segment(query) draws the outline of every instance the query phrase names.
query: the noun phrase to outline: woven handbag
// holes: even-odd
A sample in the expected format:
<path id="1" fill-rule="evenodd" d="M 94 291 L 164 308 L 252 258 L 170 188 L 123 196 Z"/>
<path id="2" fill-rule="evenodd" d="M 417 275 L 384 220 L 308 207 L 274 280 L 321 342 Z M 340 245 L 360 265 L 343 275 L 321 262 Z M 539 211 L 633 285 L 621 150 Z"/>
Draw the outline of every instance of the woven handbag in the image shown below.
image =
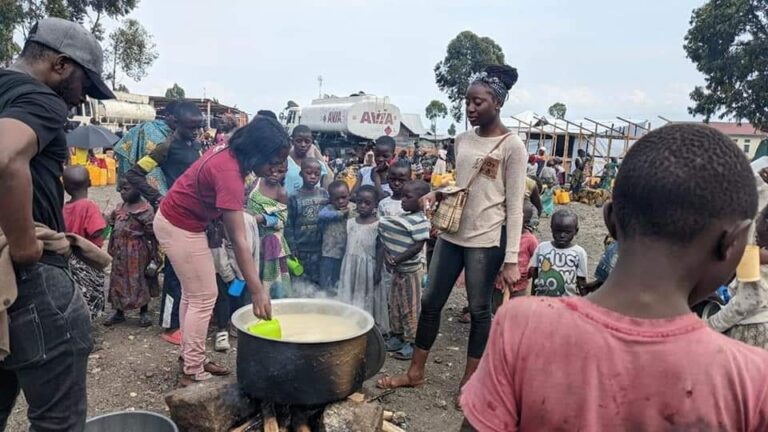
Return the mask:
<path id="1" fill-rule="evenodd" d="M 443 197 L 431 218 L 431 223 L 434 228 L 445 233 L 456 233 L 459 229 L 464 207 L 466 203 L 470 189 L 482 170 L 482 165 L 473 175 L 468 182 L 466 187 L 449 186 L 440 190 Z M 488 153 L 484 158 L 485 159 L 498 149 L 508 137 L 513 134 L 509 133 L 502 137 L 499 141 Z"/>

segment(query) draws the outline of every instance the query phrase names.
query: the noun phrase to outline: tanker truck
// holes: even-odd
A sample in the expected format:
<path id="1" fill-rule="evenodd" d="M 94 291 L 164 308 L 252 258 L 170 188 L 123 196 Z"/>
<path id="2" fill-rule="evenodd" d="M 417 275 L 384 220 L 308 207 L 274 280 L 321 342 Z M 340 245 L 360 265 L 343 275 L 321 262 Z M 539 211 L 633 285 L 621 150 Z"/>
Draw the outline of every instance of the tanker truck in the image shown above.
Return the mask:
<path id="1" fill-rule="evenodd" d="M 336 153 L 346 147 L 355 146 L 369 143 L 381 136 L 396 136 L 400 133 L 401 117 L 399 108 L 389 102 L 389 98 L 383 98 L 370 95 L 355 95 L 348 97 L 327 97 L 313 100 L 311 105 L 303 107 L 293 106 L 280 114 L 289 133 L 298 125 L 306 125 L 312 130 L 316 141 L 322 150 L 331 149 Z"/>
<path id="2" fill-rule="evenodd" d="M 100 125 L 113 132 L 126 131 L 138 124 L 155 119 L 156 110 L 149 102 L 148 96 L 119 92 L 115 91 L 116 98 L 111 100 L 98 100 L 87 97 L 85 102 L 72 109 L 69 118 L 70 127 L 74 128 L 80 125 L 91 124 L 92 120 L 96 119 Z"/>

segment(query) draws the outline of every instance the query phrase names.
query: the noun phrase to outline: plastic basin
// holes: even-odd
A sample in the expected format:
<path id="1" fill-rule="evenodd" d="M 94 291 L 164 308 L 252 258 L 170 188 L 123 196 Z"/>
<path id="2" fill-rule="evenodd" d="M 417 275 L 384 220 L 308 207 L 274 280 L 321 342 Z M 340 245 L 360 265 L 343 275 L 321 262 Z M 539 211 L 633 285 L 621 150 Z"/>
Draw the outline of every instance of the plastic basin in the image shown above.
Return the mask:
<path id="1" fill-rule="evenodd" d="M 87 420 L 85 427 L 85 432 L 178 432 L 179 430 L 173 421 L 164 416 L 156 413 L 144 411 L 124 411 L 101 415 Z"/>

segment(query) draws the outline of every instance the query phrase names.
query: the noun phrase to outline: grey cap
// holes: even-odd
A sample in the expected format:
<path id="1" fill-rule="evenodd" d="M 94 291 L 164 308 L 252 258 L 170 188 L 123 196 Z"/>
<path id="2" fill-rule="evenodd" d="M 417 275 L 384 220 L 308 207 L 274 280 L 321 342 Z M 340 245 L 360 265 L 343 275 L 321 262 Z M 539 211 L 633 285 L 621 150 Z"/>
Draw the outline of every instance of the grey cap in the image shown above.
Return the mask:
<path id="1" fill-rule="evenodd" d="M 83 68 L 92 84 L 85 91 L 87 95 L 97 99 L 115 99 L 114 95 L 102 78 L 103 68 L 103 51 L 97 39 L 80 24 L 60 18 L 46 18 L 37 22 L 31 29 L 27 40 L 41 44 L 69 57 Z"/>

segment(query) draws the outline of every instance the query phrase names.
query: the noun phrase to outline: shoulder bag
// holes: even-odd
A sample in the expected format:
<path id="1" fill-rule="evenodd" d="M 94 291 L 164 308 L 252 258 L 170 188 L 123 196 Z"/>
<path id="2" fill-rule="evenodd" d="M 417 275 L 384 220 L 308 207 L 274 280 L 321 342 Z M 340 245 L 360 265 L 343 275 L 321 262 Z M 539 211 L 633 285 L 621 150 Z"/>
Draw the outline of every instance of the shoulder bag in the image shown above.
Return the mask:
<path id="1" fill-rule="evenodd" d="M 470 189 L 473 184 L 478 177 L 482 169 L 482 165 L 472 176 L 466 186 L 462 188 L 454 186 L 449 186 L 440 190 L 443 197 L 431 218 L 432 227 L 445 233 L 454 233 L 458 231 L 464 207 L 466 203 Z M 491 154 L 497 150 L 512 133 L 508 133 L 502 137 L 499 141 L 486 155 L 483 160 L 487 159 Z"/>

